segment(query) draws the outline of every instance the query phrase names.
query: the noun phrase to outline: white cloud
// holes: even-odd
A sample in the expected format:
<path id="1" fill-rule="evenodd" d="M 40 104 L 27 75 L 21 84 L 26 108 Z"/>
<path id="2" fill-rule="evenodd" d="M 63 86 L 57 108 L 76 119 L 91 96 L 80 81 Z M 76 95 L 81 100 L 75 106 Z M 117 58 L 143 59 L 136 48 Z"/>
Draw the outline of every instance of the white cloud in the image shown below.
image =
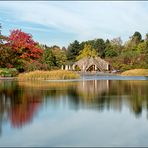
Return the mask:
<path id="1" fill-rule="evenodd" d="M 82 40 L 94 38 L 99 37 L 108 38 L 106 37 L 112 38 L 118 36 L 128 36 L 132 33 L 137 30 L 144 34 L 146 33 L 148 24 L 148 20 L 147 16 L 148 10 L 146 6 L 148 6 L 148 2 L 126 2 L 122 1 L 116 2 L 87 2 L 89 1 L 83 2 L 64 2 L 66 1 L 58 2 L 44 2 L 46 1 L 40 2 L 29 2 L 31 1 L 25 2 L 22 1 L 18 2 L 0 2 L 0 7 L 11 11 L 12 15 L 16 17 L 18 20 L 42 25 L 48 27 L 53 27 L 60 31 L 70 33 L 76 34 L 78 40 Z"/>

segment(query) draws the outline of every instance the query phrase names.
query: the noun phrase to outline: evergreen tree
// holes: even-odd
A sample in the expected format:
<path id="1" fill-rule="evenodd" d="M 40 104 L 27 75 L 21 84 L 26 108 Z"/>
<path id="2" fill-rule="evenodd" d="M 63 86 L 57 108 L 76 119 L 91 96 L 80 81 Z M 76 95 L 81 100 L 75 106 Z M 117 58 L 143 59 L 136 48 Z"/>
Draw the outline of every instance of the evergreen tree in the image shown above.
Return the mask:
<path id="1" fill-rule="evenodd" d="M 142 37 L 141 33 L 136 31 L 133 35 L 131 39 L 133 43 L 137 44 L 136 45 L 140 43 L 142 39 Z"/>
<path id="2" fill-rule="evenodd" d="M 104 57 L 105 45 L 105 43 L 103 39 L 97 39 L 93 41 L 95 42 L 94 43 L 93 48 L 97 51 L 98 55 L 101 55 L 99 56 Z"/>
<path id="3" fill-rule="evenodd" d="M 77 57 L 81 49 L 81 47 L 79 41 L 76 40 L 68 46 L 67 56 L 68 60 L 75 61 L 76 57 L 76 55 Z"/>

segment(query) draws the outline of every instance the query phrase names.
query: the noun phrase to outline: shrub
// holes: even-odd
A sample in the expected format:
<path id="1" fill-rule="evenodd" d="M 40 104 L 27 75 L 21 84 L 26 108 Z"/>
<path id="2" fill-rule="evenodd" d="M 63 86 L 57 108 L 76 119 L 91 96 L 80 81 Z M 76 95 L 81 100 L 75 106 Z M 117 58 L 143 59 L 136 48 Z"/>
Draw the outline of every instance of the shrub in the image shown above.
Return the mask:
<path id="1" fill-rule="evenodd" d="M 17 76 L 18 72 L 15 68 L 8 68 L 10 69 L 6 68 L 1 68 L 0 71 L 0 76 L 5 77 L 13 77 Z"/>
<path id="2" fill-rule="evenodd" d="M 24 70 L 27 72 L 38 70 L 48 70 L 48 65 L 46 64 L 42 64 L 41 62 L 37 61 L 33 61 L 31 62 L 26 62 L 25 67 L 24 65 Z"/>

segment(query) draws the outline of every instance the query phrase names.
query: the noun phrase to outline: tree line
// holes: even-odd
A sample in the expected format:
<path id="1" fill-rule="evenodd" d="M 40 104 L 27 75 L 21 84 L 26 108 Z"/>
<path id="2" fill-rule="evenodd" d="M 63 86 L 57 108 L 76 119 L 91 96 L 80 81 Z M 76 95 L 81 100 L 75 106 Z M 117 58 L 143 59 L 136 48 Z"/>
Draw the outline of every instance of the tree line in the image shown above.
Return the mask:
<path id="1" fill-rule="evenodd" d="M 0 68 L 16 68 L 20 72 L 36 70 L 44 70 L 59 69 L 63 65 L 67 64 L 71 64 L 76 61 L 82 58 L 87 57 L 94 57 L 98 56 L 108 61 L 111 65 L 111 69 L 117 69 L 122 71 L 135 68 L 148 68 L 148 33 L 143 40 L 141 33 L 137 31 L 125 42 L 123 43 L 120 37 L 115 38 L 110 40 L 109 39 L 105 40 L 101 38 L 90 40 L 80 42 L 76 40 L 69 44 L 67 48 L 63 47 L 61 49 L 58 45 L 50 46 L 44 45 L 38 42 L 35 42 L 31 34 L 23 32 L 23 31 L 18 29 L 10 31 L 10 35 L 6 36 L 2 35 L 1 31 L 2 29 L 0 24 Z"/>
<path id="2" fill-rule="evenodd" d="M 92 40 L 85 41 L 81 42 L 75 41 L 68 46 L 67 55 L 68 60 L 74 61 L 86 56 L 99 56 L 104 59 L 108 61 L 111 65 L 112 69 L 117 69 L 122 71 L 135 68 L 148 68 L 148 34 L 146 34 L 145 39 L 142 39 L 142 36 L 140 32 L 136 31 L 124 44 L 120 37 L 115 38 L 111 40 L 107 39 L 108 40 L 104 40 L 100 38 Z"/>

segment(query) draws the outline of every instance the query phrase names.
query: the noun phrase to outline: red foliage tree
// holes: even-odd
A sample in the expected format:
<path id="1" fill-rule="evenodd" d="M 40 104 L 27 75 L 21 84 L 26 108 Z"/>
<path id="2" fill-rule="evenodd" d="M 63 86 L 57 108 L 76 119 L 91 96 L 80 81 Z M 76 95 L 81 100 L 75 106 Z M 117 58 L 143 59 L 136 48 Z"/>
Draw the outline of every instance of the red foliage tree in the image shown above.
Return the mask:
<path id="1" fill-rule="evenodd" d="M 34 40 L 33 40 L 31 35 L 27 33 L 20 31 L 22 30 L 16 29 L 18 30 L 12 30 L 9 37 L 9 44 L 12 48 L 17 54 L 20 58 L 28 61 L 29 60 L 34 60 L 38 59 L 42 55 L 43 51 Z"/>

